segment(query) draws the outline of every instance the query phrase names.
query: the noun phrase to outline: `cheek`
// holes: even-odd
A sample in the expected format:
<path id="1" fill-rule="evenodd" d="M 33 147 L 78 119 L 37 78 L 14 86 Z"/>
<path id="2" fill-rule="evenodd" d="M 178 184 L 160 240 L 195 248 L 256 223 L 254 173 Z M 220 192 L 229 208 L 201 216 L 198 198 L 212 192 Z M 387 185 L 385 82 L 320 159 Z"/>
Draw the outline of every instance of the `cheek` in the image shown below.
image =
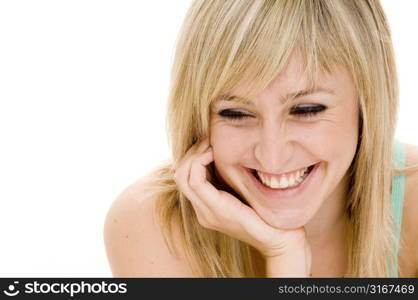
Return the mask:
<path id="1" fill-rule="evenodd" d="M 346 153 L 350 157 L 354 156 L 358 141 L 359 120 L 359 116 L 357 110 L 354 110 L 349 113 L 341 115 L 337 130 L 335 129 L 334 138 L 339 149 L 342 153 Z"/>
<path id="2" fill-rule="evenodd" d="M 244 156 L 248 154 L 250 150 L 250 133 L 243 128 L 236 128 L 228 126 L 220 126 L 213 126 L 211 129 L 211 137 L 210 141 L 213 148 L 214 156 L 214 160 L 221 162 L 230 163 L 241 160 Z"/>
<path id="3" fill-rule="evenodd" d="M 350 115 L 336 114 L 331 117 L 306 125 L 299 124 L 292 129 L 293 137 L 306 151 L 311 153 L 313 157 L 331 163 L 334 167 L 343 168 L 343 169 L 348 168 L 355 154 L 358 140 L 358 118 Z"/>
<path id="4" fill-rule="evenodd" d="M 351 162 L 354 157 L 358 141 L 358 116 L 347 114 L 338 117 L 335 122 L 330 122 L 323 128 L 320 140 L 323 149 L 331 162 L 335 162 L 339 169 L 346 170 L 351 163 Z"/>

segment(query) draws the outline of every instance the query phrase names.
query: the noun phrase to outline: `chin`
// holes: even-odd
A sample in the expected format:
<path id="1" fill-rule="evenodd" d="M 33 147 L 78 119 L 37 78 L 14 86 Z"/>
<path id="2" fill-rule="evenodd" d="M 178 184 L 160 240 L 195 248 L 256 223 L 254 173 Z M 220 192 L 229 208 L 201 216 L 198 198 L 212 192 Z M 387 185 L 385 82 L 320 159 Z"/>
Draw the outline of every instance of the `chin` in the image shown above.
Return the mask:
<path id="1" fill-rule="evenodd" d="M 306 212 L 297 211 L 293 212 L 282 212 L 277 213 L 269 212 L 265 212 L 257 213 L 266 223 L 275 228 L 284 229 L 296 229 L 305 226 L 311 218 L 307 216 Z"/>

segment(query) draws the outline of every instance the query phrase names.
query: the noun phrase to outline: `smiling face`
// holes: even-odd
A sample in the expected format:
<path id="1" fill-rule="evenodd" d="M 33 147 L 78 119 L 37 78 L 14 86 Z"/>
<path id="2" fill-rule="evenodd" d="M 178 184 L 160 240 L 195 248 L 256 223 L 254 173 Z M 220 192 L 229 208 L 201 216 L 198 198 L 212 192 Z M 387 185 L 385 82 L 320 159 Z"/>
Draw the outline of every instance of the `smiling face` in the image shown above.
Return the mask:
<path id="1" fill-rule="evenodd" d="M 326 73 L 319 75 L 316 90 L 308 90 L 308 81 L 304 76 L 300 58 L 293 55 L 286 69 L 264 90 L 247 104 L 235 100 L 244 95 L 242 87 L 238 86 L 226 96 L 213 103 L 211 108 L 210 141 L 213 148 L 215 168 L 218 176 L 250 205 L 266 223 L 279 228 L 297 228 L 306 224 L 318 212 L 322 205 L 330 210 L 342 206 L 332 202 L 344 200 L 347 171 L 354 157 L 358 140 L 359 110 L 356 91 L 351 76 L 342 68 L 336 68 L 330 74 Z"/>

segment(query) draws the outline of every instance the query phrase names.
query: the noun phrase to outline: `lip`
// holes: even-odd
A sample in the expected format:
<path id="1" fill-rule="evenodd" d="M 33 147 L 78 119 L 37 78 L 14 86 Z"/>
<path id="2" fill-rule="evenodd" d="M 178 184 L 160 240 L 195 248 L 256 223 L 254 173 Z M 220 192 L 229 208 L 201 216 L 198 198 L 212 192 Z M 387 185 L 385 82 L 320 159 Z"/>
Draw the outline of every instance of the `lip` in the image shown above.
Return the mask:
<path id="1" fill-rule="evenodd" d="M 318 169 L 321 166 L 322 162 L 318 162 L 311 171 L 305 179 L 301 184 L 295 187 L 291 187 L 282 190 L 272 189 L 263 185 L 252 173 L 252 169 L 244 167 L 258 191 L 267 198 L 272 199 L 270 198 L 278 199 L 293 198 L 298 195 L 302 193 L 309 185 L 313 179 L 314 179 Z"/>

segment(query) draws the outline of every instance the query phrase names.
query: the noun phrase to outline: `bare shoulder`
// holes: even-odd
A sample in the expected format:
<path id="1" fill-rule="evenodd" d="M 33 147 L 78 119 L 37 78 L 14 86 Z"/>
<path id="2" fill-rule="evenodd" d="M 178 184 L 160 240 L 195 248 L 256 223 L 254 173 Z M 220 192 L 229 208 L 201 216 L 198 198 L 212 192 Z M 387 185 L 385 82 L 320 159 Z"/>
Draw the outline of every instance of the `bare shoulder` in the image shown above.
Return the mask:
<path id="1" fill-rule="evenodd" d="M 404 277 L 414 277 L 418 276 L 418 196 L 418 171 L 406 175 L 405 188 L 404 202 L 402 224 L 402 233 L 401 235 L 403 243 L 400 250 L 400 265 Z M 411 144 L 404 144 L 406 152 L 406 166 L 418 165 L 418 146 Z"/>
<path id="2" fill-rule="evenodd" d="M 139 180 L 126 188 L 112 204 L 106 216 L 104 227 L 104 239 L 107 256 L 114 277 L 195 277 L 184 258 L 184 252 L 179 255 L 181 257 L 176 257 L 169 251 L 162 234 L 156 215 L 156 200 L 145 196 L 143 182 Z M 174 239 L 179 239 L 178 230 L 175 226 L 174 230 L 177 234 Z"/>

